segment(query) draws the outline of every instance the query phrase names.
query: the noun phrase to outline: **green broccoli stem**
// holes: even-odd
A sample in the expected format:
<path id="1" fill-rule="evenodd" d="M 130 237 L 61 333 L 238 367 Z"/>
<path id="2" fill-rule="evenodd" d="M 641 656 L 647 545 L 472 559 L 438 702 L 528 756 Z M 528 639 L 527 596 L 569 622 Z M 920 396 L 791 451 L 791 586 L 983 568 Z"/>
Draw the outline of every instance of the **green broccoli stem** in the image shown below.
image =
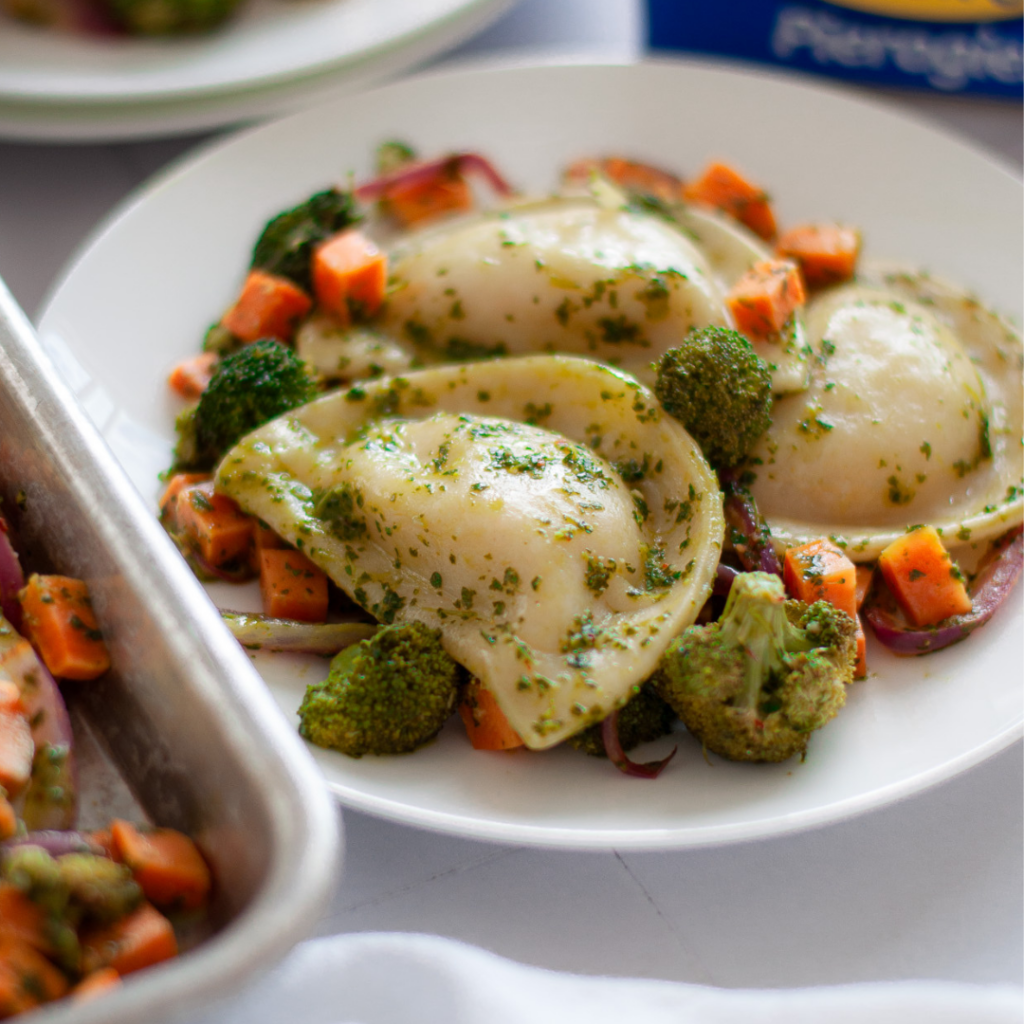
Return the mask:
<path id="1" fill-rule="evenodd" d="M 752 711 L 758 707 L 765 682 L 785 669 L 782 654 L 811 650 L 811 645 L 801 631 L 794 629 L 786 614 L 785 607 L 787 597 L 782 580 L 771 574 L 754 572 L 739 574 L 733 582 L 721 620 L 721 636 L 723 641 L 740 646 L 745 651 L 744 686 L 741 698 L 735 705 Z"/>

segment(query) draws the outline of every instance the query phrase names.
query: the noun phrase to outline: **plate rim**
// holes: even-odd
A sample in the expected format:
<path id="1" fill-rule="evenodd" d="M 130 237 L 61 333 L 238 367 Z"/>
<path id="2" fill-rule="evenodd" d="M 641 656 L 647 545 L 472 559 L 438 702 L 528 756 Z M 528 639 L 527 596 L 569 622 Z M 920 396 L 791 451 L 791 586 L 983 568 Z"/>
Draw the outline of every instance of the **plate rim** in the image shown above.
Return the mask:
<path id="1" fill-rule="evenodd" d="M 350 787 L 328 780 L 328 788 L 343 807 L 389 821 L 434 832 L 489 843 L 547 849 L 608 851 L 617 849 L 650 852 L 714 848 L 758 842 L 797 834 L 836 825 L 894 805 L 924 793 L 975 768 L 1024 739 L 1024 721 L 1019 722 L 972 751 L 935 768 L 917 774 L 905 780 L 816 809 L 787 815 L 781 828 L 776 824 L 779 819 L 764 819 L 754 824 L 655 829 L 570 829 L 481 821 L 451 813 L 409 808 L 397 801 L 365 798 Z"/>
<path id="2" fill-rule="evenodd" d="M 872 790 L 820 806 L 752 822 L 695 827 L 623 829 L 561 828 L 484 820 L 446 811 L 413 807 L 393 799 L 365 794 L 346 784 L 328 780 L 328 786 L 343 806 L 388 820 L 436 832 L 484 841 L 542 848 L 664 850 L 712 847 L 774 838 L 838 823 L 901 801 L 947 781 L 1000 753 L 1024 736 L 1024 718 L 1020 718 L 984 742 L 940 764 Z M 658 56 L 635 60 L 583 60 L 567 65 L 558 60 L 524 61 L 522 56 L 503 62 L 474 59 L 431 70 L 366 90 L 373 93 L 405 88 L 419 80 L 454 79 L 475 75 L 562 68 L 607 69 L 655 67 L 715 70 L 748 78 L 764 77 L 829 93 L 895 122 L 913 122 L 917 128 L 980 159 L 1020 186 L 1020 177 L 1004 159 L 926 120 L 905 114 L 847 87 L 808 76 L 751 67 L 740 62 Z M 60 291 L 81 260 L 122 218 L 127 216 L 152 193 L 231 147 L 283 122 L 314 114 L 331 100 L 267 123 L 243 129 L 207 142 L 176 159 L 122 200 L 79 246 L 46 293 L 37 322 L 43 327 Z"/>

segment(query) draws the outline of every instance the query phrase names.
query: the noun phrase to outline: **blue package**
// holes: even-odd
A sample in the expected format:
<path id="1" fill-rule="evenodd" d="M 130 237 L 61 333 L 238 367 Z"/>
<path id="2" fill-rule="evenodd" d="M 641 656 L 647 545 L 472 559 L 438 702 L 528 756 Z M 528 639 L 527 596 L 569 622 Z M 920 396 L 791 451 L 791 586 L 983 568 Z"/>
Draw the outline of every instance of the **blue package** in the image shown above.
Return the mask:
<path id="1" fill-rule="evenodd" d="M 747 0 L 711 0 L 710 4 L 683 0 L 648 0 L 648 41 L 653 50 L 669 49 L 741 58 L 873 85 L 918 87 L 951 94 L 980 94 L 1020 100 L 1024 94 L 1024 4 L 1019 0 Z"/>

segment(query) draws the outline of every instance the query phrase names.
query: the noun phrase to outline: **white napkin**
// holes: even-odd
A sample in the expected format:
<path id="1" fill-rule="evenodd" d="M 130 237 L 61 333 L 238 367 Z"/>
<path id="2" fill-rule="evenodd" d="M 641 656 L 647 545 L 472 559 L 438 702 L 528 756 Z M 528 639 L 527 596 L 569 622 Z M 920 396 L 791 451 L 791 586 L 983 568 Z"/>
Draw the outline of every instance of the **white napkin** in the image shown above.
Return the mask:
<path id="1" fill-rule="evenodd" d="M 370 933 L 337 936 L 309 941 L 297 947 L 284 963 L 236 1000 L 207 1011 L 194 1024 L 538 1024 L 862 1024 L 1020 1024 L 1024 1016 L 1024 993 L 1012 986 L 985 986 L 933 981 L 890 982 L 788 990 L 730 990 L 664 981 L 572 975 L 525 966 L 463 943 L 427 935 Z"/>

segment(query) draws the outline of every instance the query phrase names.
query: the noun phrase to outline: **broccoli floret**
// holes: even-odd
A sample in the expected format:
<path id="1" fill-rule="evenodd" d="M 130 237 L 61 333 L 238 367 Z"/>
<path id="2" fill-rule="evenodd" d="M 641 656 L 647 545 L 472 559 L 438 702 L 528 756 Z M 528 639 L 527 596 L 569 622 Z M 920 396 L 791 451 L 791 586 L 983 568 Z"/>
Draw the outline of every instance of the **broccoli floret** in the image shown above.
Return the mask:
<path id="1" fill-rule="evenodd" d="M 177 424 L 179 439 L 175 454 L 175 468 L 206 470 L 213 468 L 224 453 L 242 437 L 271 419 L 316 397 L 317 387 L 305 364 L 287 347 L 271 339 L 263 339 L 246 346 L 222 360 L 195 408 L 180 415 Z"/>
<path id="2" fill-rule="evenodd" d="M 856 658 L 856 627 L 853 619 L 826 602 L 787 601 L 783 584 L 775 575 L 756 572 L 739 574 L 734 581 L 722 617 L 717 622 L 689 628 L 670 645 L 653 680 L 657 690 L 706 748 L 735 761 L 779 762 L 805 750 L 810 733 L 834 718 L 845 702 L 846 686 L 852 682 Z"/>
<path id="3" fill-rule="evenodd" d="M 322 241 L 361 220 L 351 193 L 332 188 L 315 194 L 299 206 L 281 213 L 267 223 L 254 247 L 251 267 L 289 278 L 308 292 L 312 292 L 311 263 L 314 248 Z"/>
<path id="4" fill-rule="evenodd" d="M 455 708 L 463 670 L 446 652 L 440 642 L 440 633 L 419 622 L 402 622 L 380 628 L 373 637 L 347 648 L 334 658 L 327 679 L 309 686 L 299 711 L 301 735 L 316 745 L 336 749 L 351 756 L 408 752 L 420 747 L 438 733 Z"/>
<path id="5" fill-rule="evenodd" d="M 772 382 L 770 369 L 745 337 L 733 330 L 711 326 L 691 331 L 678 346 L 665 352 L 658 364 L 655 391 L 664 408 L 682 423 L 700 446 L 709 462 L 716 467 L 736 466 L 750 451 L 771 423 Z"/>
<path id="6" fill-rule="evenodd" d="M 649 684 L 634 686 L 632 698 L 620 709 L 618 722 L 620 744 L 625 752 L 643 743 L 651 741 L 669 733 L 677 716 L 669 704 L 664 701 Z M 592 756 L 607 757 L 600 722 L 569 738 L 568 742 L 571 746 Z"/>
<path id="7" fill-rule="evenodd" d="M 130 33 L 153 36 L 202 32 L 212 29 L 228 18 L 239 5 L 239 0 L 107 0 L 106 6 L 114 20 Z"/>
<path id="8" fill-rule="evenodd" d="M 75 927 L 77 916 L 70 902 L 70 889 L 62 874 L 57 860 L 41 847 L 27 844 L 5 852 L 0 863 L 0 879 L 12 885 L 30 899 L 42 912 L 44 933 L 53 957 L 60 966 L 71 971 L 77 970 L 80 954 L 80 948 Z"/>
<path id="9" fill-rule="evenodd" d="M 107 923 L 117 920 L 137 907 L 143 898 L 142 889 L 134 879 L 129 868 L 104 856 L 88 853 L 68 853 L 56 859 L 61 879 L 68 891 L 70 904 L 80 915 L 98 923 Z"/>
<path id="10" fill-rule="evenodd" d="M 143 901 L 143 893 L 128 867 L 103 856 L 87 852 L 68 853 L 55 858 L 43 848 L 30 843 L 5 852 L 0 867 L 0 877 L 28 897 L 42 912 L 42 927 L 53 959 L 65 969 L 74 972 L 79 970 L 81 951 L 76 931 L 83 922 L 105 924 L 117 920 L 137 907 Z"/>
<path id="11" fill-rule="evenodd" d="M 46 850 L 33 844 L 24 844 L 4 853 L 0 868 L 0 878 L 12 885 L 50 913 L 63 914 L 68 901 L 68 888 L 61 875 L 58 863 Z"/>

